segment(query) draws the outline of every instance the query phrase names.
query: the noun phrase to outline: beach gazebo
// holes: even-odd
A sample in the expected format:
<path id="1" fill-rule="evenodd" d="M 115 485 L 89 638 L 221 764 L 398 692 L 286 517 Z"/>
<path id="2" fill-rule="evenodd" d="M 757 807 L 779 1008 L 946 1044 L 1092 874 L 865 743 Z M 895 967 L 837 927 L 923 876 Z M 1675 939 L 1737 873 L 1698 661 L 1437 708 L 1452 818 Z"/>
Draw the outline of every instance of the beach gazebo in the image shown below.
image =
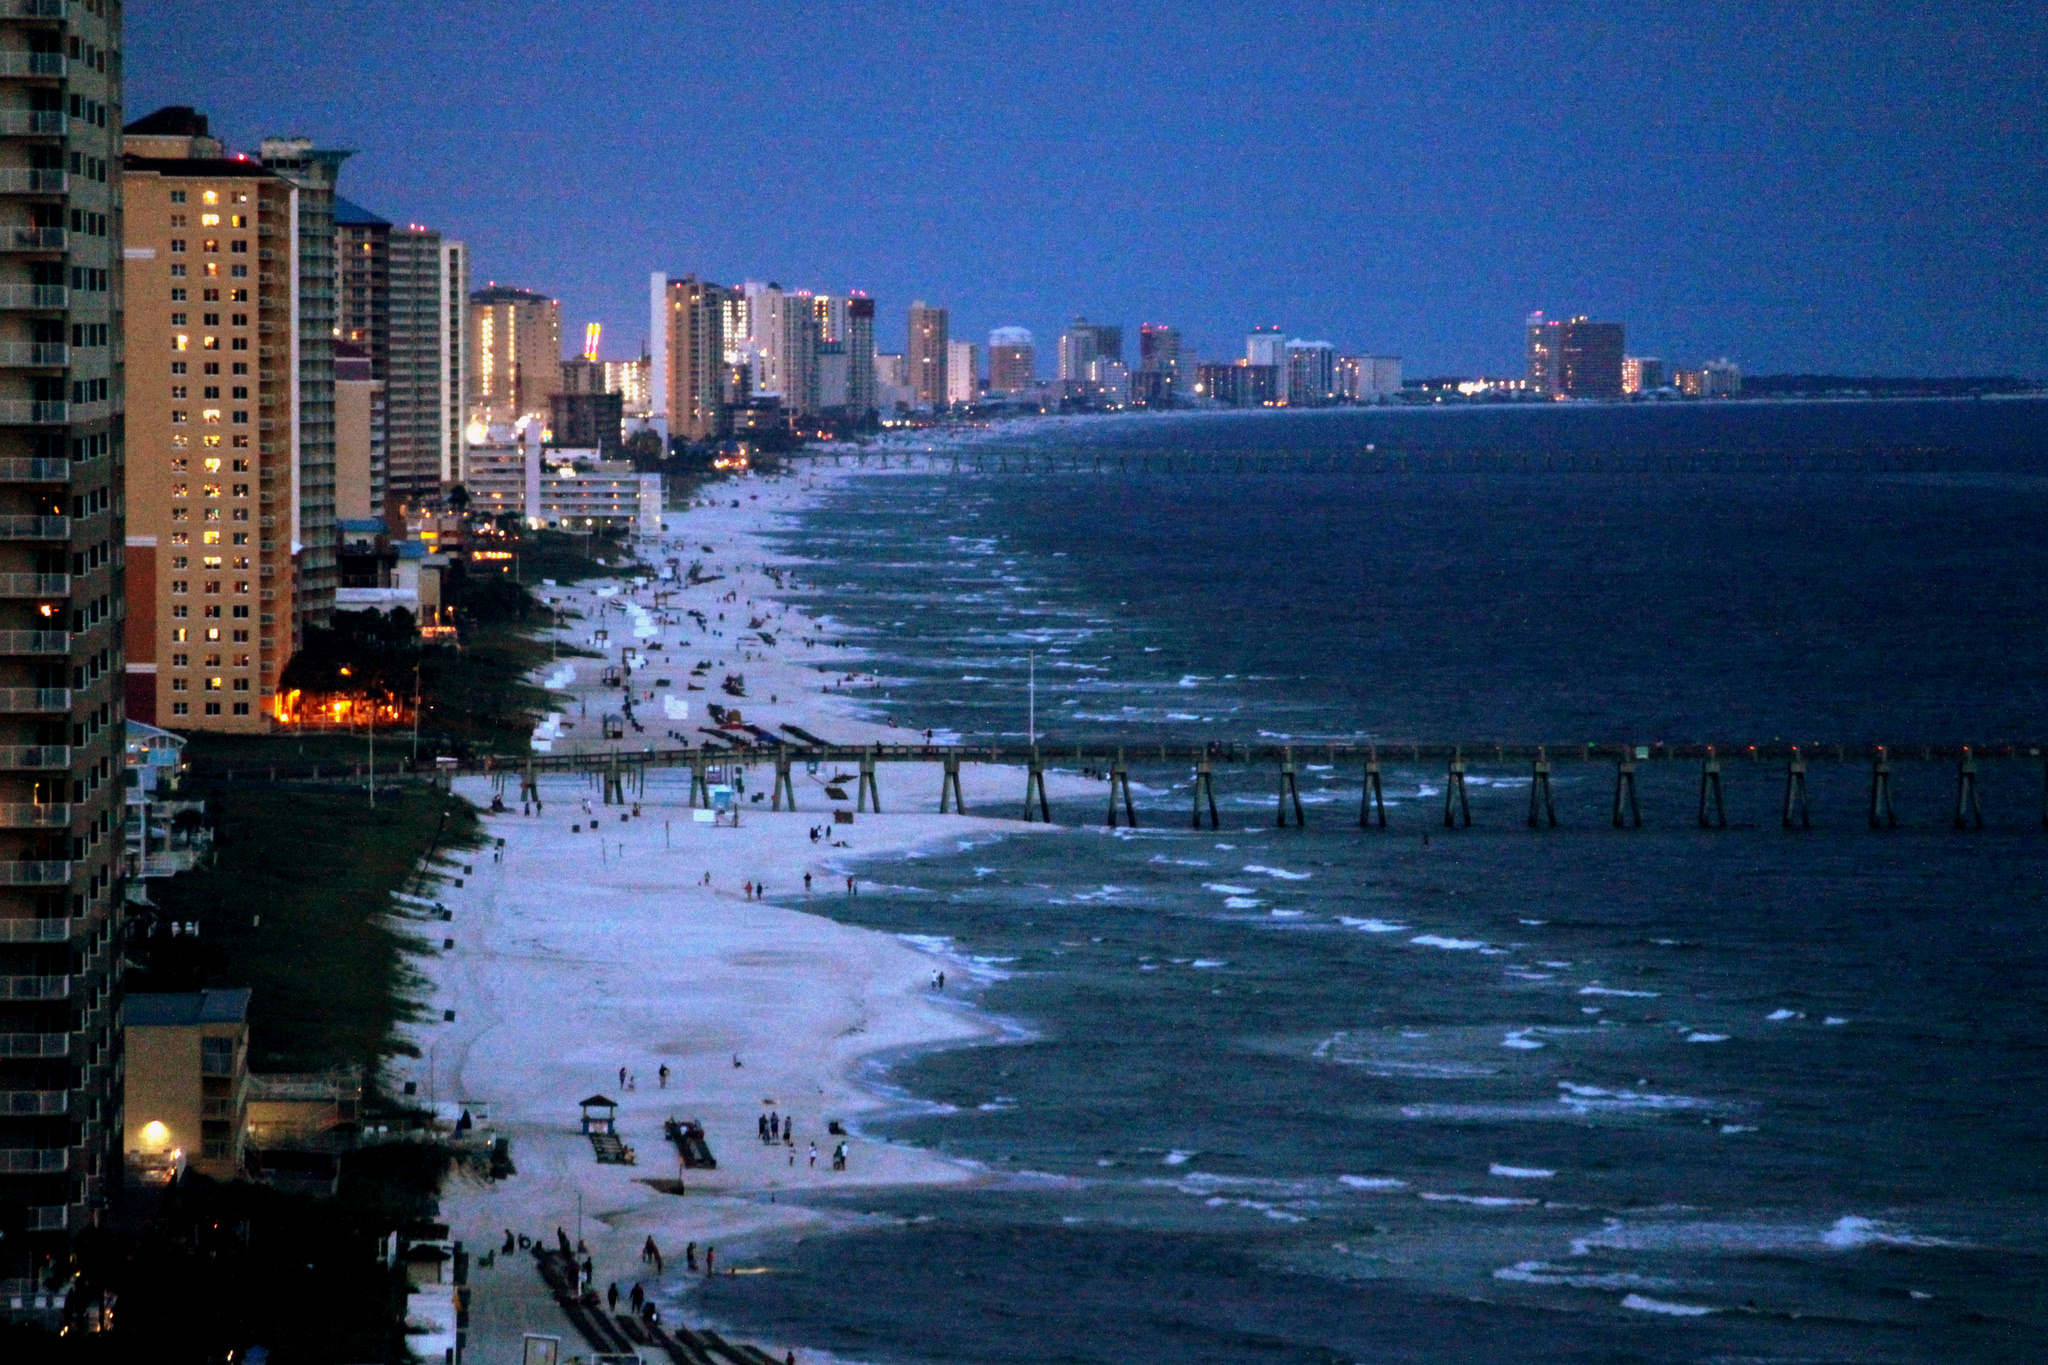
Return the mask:
<path id="1" fill-rule="evenodd" d="M 615 1133 L 616 1102 L 600 1094 L 596 1094 L 581 1101 L 581 1131 L 586 1135 Z"/>

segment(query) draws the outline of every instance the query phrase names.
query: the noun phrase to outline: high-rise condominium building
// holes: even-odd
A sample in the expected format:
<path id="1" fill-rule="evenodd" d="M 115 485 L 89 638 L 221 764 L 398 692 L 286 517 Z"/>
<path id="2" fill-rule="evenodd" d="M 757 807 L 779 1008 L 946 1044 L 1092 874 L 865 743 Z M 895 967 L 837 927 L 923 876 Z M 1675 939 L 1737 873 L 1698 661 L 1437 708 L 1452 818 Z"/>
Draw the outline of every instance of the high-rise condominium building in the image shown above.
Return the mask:
<path id="1" fill-rule="evenodd" d="M 1064 384 L 1090 382 L 1090 366 L 1098 359 L 1121 363 L 1123 359 L 1122 328 L 1116 325 L 1091 324 L 1085 317 L 1076 317 L 1060 338 L 1057 357 L 1058 377 Z"/>
<path id="2" fill-rule="evenodd" d="M 1664 360 L 1656 357 L 1624 357 L 1622 373 L 1622 391 L 1631 395 L 1662 387 L 1666 379 Z"/>
<path id="3" fill-rule="evenodd" d="M 665 418 L 670 437 L 700 442 L 724 435 L 727 409 L 724 329 L 727 304 L 737 292 L 689 275 L 678 280 L 657 272 L 651 278 L 653 337 L 653 405 L 655 416 Z"/>
<path id="4" fill-rule="evenodd" d="M 559 391 L 561 370 L 560 309 L 558 301 L 533 291 L 494 284 L 470 293 L 468 334 L 469 392 L 472 421 L 483 425 L 513 424 L 527 418 L 546 419 L 551 397 Z"/>
<path id="5" fill-rule="evenodd" d="M 744 334 L 726 336 L 727 351 L 740 354 L 752 367 L 751 392 L 757 396 L 778 398 L 784 411 L 798 416 L 817 410 L 817 345 L 819 330 L 815 296 L 807 292 L 786 292 L 778 284 L 746 281 L 737 292 L 745 299 Z"/>
<path id="6" fill-rule="evenodd" d="M 1177 399 L 1195 367 L 1190 358 L 1184 357 L 1179 330 L 1168 324 L 1143 324 L 1140 330 L 1140 369 L 1131 379 L 1131 398 L 1134 403 L 1151 406 L 1169 406 Z M 1184 378 L 1183 369 L 1189 372 Z"/>
<path id="7" fill-rule="evenodd" d="M 463 243 L 444 239 L 438 231 L 416 224 L 394 226 L 389 233 L 389 331 L 386 368 L 378 377 L 384 382 L 386 410 L 384 493 L 414 505 L 431 499 L 461 478 L 468 420 L 465 305 L 468 294 L 467 251 Z"/>
<path id="8" fill-rule="evenodd" d="M 265 138 L 259 147 L 262 164 L 287 179 L 298 189 L 296 259 L 298 277 L 297 458 L 298 505 L 294 537 L 298 563 L 295 634 L 302 636 L 305 626 L 323 626 L 330 622 L 338 579 L 338 531 L 335 515 L 333 348 L 337 324 L 334 194 L 341 166 L 352 152 L 317 148 L 307 138 Z"/>
<path id="9" fill-rule="evenodd" d="M 1330 404 L 1338 398 L 1335 345 L 1326 341 L 1291 339 L 1286 344 L 1285 390 L 1287 403 L 1292 406 L 1321 406 Z"/>
<path id="10" fill-rule="evenodd" d="M 946 349 L 947 402 L 956 405 L 973 405 L 981 399 L 979 347 L 972 343 L 959 340 L 949 340 Z"/>
<path id="11" fill-rule="evenodd" d="M 991 391 L 1012 394 L 1026 394 L 1033 389 L 1036 379 L 1035 343 L 1031 332 L 1021 327 L 1002 327 L 992 330 L 989 339 L 989 386 Z"/>
<path id="12" fill-rule="evenodd" d="M 333 204 L 336 239 L 336 344 L 359 349 L 368 366 L 369 383 L 388 382 L 390 371 L 391 223 L 338 194 Z M 337 389 L 336 436 L 337 519 L 346 521 L 365 499 L 371 508 L 382 509 L 388 482 L 386 404 L 372 401 L 368 408 L 367 480 L 353 479 L 349 466 L 357 452 L 341 449 L 342 440 L 357 438 L 361 403 L 370 393 Z M 337 385 L 343 367 L 349 372 L 349 384 L 358 384 L 359 365 L 340 366 L 337 360 Z"/>
<path id="13" fill-rule="evenodd" d="M 0 1318 L 37 1292 L 42 1271 L 67 1264 L 67 1237 L 104 1219 L 108 1193 L 121 1177 L 119 922 L 123 836 L 123 373 L 121 331 L 120 5 L 19 3 L 0 10 L 0 301 L 0 713 L 0 934 L 0 1031 L 10 1042 L 0 1053 L 0 1204 L 10 1224 L 0 1243 Z"/>
<path id="14" fill-rule="evenodd" d="M 869 421 L 879 410 L 879 395 L 875 363 L 874 340 L 875 305 L 872 298 L 857 294 L 847 300 L 848 407 L 858 420 Z"/>
<path id="15" fill-rule="evenodd" d="M 1619 323 L 1595 322 L 1583 317 L 1547 320 L 1541 312 L 1531 314 L 1526 321 L 1528 376 L 1532 388 L 1552 398 L 1614 399 L 1623 396 L 1624 327 Z"/>
<path id="16" fill-rule="evenodd" d="M 909 309 L 908 344 L 909 383 L 917 405 L 942 409 L 949 401 L 948 368 L 949 310 L 929 306 L 920 300 L 912 303 Z"/>
<path id="17" fill-rule="evenodd" d="M 293 328 L 293 221 L 303 192 L 253 159 L 224 157 L 198 121 L 182 149 L 164 132 L 187 111 L 164 111 L 132 125 L 124 176 L 127 233 L 125 347 L 133 362 L 127 416 L 128 669 L 130 715 L 172 728 L 259 733 L 267 728 L 282 671 L 293 653 L 295 520 L 303 527 L 304 510 L 293 453 L 295 376 L 305 341 Z M 329 515 L 335 488 L 330 427 Z"/>

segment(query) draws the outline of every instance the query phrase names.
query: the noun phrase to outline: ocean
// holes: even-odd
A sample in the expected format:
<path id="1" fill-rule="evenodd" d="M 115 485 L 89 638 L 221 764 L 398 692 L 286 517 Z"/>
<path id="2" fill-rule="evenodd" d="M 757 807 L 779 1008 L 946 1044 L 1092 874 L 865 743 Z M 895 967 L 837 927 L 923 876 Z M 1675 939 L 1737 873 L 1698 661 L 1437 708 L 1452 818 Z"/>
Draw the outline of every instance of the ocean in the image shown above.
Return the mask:
<path id="1" fill-rule="evenodd" d="M 1319 740 L 1624 743 L 2025 746 L 2048 732 L 2048 403 L 1978 402 L 1350 412 L 1076 422 L 1011 439 L 1012 473 L 910 469 L 845 481 L 781 540 L 807 566 L 800 600 L 868 652 L 877 714 L 966 739 L 1116 740 L 1300 742 L 1308 828 L 1276 828 L 1272 772 L 1221 769 L 1222 828 L 1189 829 L 1190 773 L 1134 761 L 1141 827 L 1105 830 L 1106 796 L 1058 803 L 1058 838 L 986 839 L 864 870 L 880 889 L 818 910 L 915 941 L 950 962 L 947 998 L 1002 1025 L 1002 1042 L 874 1060 L 870 1081 L 895 1102 L 861 1136 L 930 1146 L 987 1168 L 981 1188 L 847 1197 L 847 1232 L 758 1251 L 769 1273 L 702 1284 L 693 1309 L 745 1331 L 871 1362 L 1928 1362 L 2037 1360 L 2048 1354 L 2048 1204 L 2044 776 L 2039 758 L 1986 759 L 1984 830 L 1953 830 L 1954 766 L 1902 761 L 1897 831 L 1866 828 L 1867 765 L 1815 762 L 1812 830 L 1780 829 L 1781 766 L 1729 761 L 1727 831 L 1695 827 L 1696 766 L 1645 764 L 1642 829 L 1611 829 L 1612 768 L 1558 764 L 1559 830 L 1527 829 L 1528 771 L 1474 757 L 1471 829 L 1443 828 L 1441 769 L 1387 760 L 1388 829 L 1359 829 L 1360 773 L 1315 758 Z"/>

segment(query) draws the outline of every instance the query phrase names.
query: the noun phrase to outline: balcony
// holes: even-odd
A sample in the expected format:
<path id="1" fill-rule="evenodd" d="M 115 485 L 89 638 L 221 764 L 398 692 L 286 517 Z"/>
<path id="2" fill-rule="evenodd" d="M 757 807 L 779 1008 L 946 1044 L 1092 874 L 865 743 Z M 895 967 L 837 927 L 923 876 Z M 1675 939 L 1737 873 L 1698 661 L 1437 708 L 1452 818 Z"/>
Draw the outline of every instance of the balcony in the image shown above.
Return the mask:
<path id="1" fill-rule="evenodd" d="M 68 597 L 70 590 L 70 576 L 65 574 L 0 573 L 0 598 L 35 598 Z"/>
<path id="2" fill-rule="evenodd" d="M 12 283 L 0 285 L 0 310 L 56 311 L 68 308 L 68 288 L 63 285 Z"/>
<path id="3" fill-rule="evenodd" d="M 69 689 L 49 689 L 10 687 L 0 689 L 0 714 L 48 714 L 69 713 L 72 694 Z"/>
<path id="4" fill-rule="evenodd" d="M 69 176 L 67 171 L 54 168 L 0 168 L 0 194 L 29 195 L 62 195 L 69 191 Z"/>
<path id="5" fill-rule="evenodd" d="M 0 482 L 65 483 L 72 477 L 72 462 L 59 458 L 13 457 L 0 457 Z"/>
<path id="6" fill-rule="evenodd" d="M 68 861 L 0 861 L 0 886 L 23 887 L 68 886 L 72 876 L 72 864 Z"/>
<path id="7" fill-rule="evenodd" d="M 14 976 L 0 977 L 0 1001 L 51 1001 L 68 999 L 71 993 L 71 976 Z"/>
<path id="8" fill-rule="evenodd" d="M 70 765 L 70 751 L 68 746 L 40 746 L 0 745 L 0 770 L 39 771 L 68 769 Z"/>
<path id="9" fill-rule="evenodd" d="M 0 51 L 0 77 L 23 78 L 31 77 L 62 78 L 68 73 L 68 61 L 62 53 Z M 13 0 L 15 7 L 23 7 L 30 0 Z M 20 17 L 42 17 L 38 16 L 15 16 Z"/>
<path id="10" fill-rule="evenodd" d="M 71 363 L 70 347 L 63 343 L 0 343 L 0 367 L 17 368 L 65 368 Z"/>
<path id="11" fill-rule="evenodd" d="M 12 1149 L 0 1149 L 0 1175 L 62 1174 L 70 1169 L 70 1153 L 68 1149 L 16 1148 Z"/>
<path id="12" fill-rule="evenodd" d="M 68 235 L 63 227 L 16 226 L 0 229 L 0 252 L 22 252 L 61 253 L 67 249 Z M 0 131 L 4 131 L 5 117 L 0 115 Z"/>
<path id="13" fill-rule="evenodd" d="M 70 1091 L 0 1091 L 0 1116 L 22 1117 L 64 1116 L 69 1110 Z"/>
<path id="14" fill-rule="evenodd" d="M 69 0 L 7 0 L 6 6 L 0 9 L 0 16 L 18 19 L 61 21 L 68 18 L 70 10 Z"/>
<path id="15" fill-rule="evenodd" d="M 68 117 L 64 112 L 55 110 L 30 110 L 9 109 L 0 111 L 0 136 L 61 138 L 68 133 Z"/>
<path id="16" fill-rule="evenodd" d="M 71 405 L 68 401 L 11 399 L 0 401 L 0 425 L 60 425 L 71 421 Z"/>
<path id="17" fill-rule="evenodd" d="M 26 918 L 0 918 L 0 943 L 45 943 L 68 942 L 77 922 L 67 917 L 42 919 Z M 68 811 L 68 807 L 42 807 L 37 809 Z"/>
<path id="18" fill-rule="evenodd" d="M 70 535 L 70 519 L 64 516 L 24 514 L 0 514 L 0 540 L 68 540 Z"/>
<path id="19" fill-rule="evenodd" d="M 65 631 L 27 630 L 0 630 L 0 655 L 67 655 L 70 650 L 70 633 Z"/>
<path id="20" fill-rule="evenodd" d="M 46 1059 L 69 1058 L 71 1050 L 71 1036 L 67 1034 L 0 1034 L 0 1058 L 13 1059 Z"/>

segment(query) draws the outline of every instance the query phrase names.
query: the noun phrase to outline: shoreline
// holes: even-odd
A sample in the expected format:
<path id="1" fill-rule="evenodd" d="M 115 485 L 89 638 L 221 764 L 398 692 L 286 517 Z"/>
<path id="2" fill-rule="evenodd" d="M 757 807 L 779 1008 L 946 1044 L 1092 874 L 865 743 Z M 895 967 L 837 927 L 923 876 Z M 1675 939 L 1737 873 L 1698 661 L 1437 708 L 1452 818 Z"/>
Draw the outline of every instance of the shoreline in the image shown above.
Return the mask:
<path id="1" fill-rule="evenodd" d="M 454 788 L 478 806 L 487 843 L 436 897 L 452 914 L 441 935 L 455 945 L 418 961 L 426 1021 L 406 1030 L 423 1055 L 386 1065 L 395 1092 L 406 1082 L 451 1121 L 466 1107 L 491 1134 L 509 1138 L 516 1175 L 502 1182 L 451 1181 L 441 1215 L 474 1256 L 499 1249 L 506 1230 L 551 1241 L 558 1226 L 588 1245 L 598 1286 L 644 1284 L 664 1310 L 694 1322 L 692 1279 L 680 1265 L 642 1266 L 639 1249 L 648 1236 L 676 1263 L 689 1243 L 719 1246 L 719 1269 L 742 1272 L 759 1249 L 859 1223 L 854 1215 L 807 1206 L 804 1194 L 846 1188 L 956 1187 L 989 1178 L 977 1165 L 864 1136 L 861 1123 L 901 1107 L 868 1083 L 878 1059 L 1014 1038 L 1015 1028 L 977 1014 L 965 965 L 930 943 L 837 922 L 822 907 L 861 883 L 859 865 L 937 845 L 1056 831 L 1015 819 L 937 814 L 938 765 L 891 765 L 886 811 L 835 825 L 821 789 L 835 774 L 799 775 L 797 812 L 768 811 L 766 764 L 754 759 L 737 828 L 698 823 L 687 806 L 688 770 L 657 772 L 622 810 L 576 776 L 541 777 L 544 815 L 519 814 L 516 779 L 503 788 L 510 813 L 491 815 L 493 777 L 460 778 Z M 902 738 L 902 728 L 867 718 L 857 689 L 823 690 L 861 671 L 866 654 L 835 626 L 786 606 L 774 577 L 804 568 L 764 543 L 778 519 L 804 511 L 826 474 L 714 484 L 696 506 L 669 513 L 664 538 L 635 547 L 645 557 L 702 560 L 712 580 L 688 587 L 613 579 L 536 588 L 543 598 L 582 615 L 550 635 L 607 656 L 559 659 L 540 671 L 550 690 L 565 695 L 554 752 L 604 751 L 599 717 L 618 711 L 622 694 L 601 680 L 627 641 L 642 651 L 632 679 L 641 726 L 619 748 L 697 732 L 712 698 L 768 728 L 788 722 L 848 745 Z M 562 1334 L 567 1353 L 584 1349 L 523 1254 L 476 1269 L 470 1360 L 516 1362 L 522 1331 Z M 579 1127 L 579 1101 L 599 1094 L 618 1102 L 618 1130 L 638 1164 L 600 1166 Z M 973 764 L 962 776 L 969 810 L 1014 809 L 1022 771 Z M 703 1122 L 718 1169 L 682 1171 L 661 1126 L 667 1117 Z M 773 1112 L 796 1118 L 796 1146 L 768 1147 L 758 1140 L 758 1117 Z M 716 690 L 725 673 L 745 675 L 744 699 Z M 1049 772 L 1054 794 L 1094 784 Z M 697 662 L 710 663 L 698 693 L 686 690 Z M 849 1168 L 833 1172 L 831 1153 L 845 1140 Z M 681 1198 L 647 1182 L 680 1178 Z"/>

